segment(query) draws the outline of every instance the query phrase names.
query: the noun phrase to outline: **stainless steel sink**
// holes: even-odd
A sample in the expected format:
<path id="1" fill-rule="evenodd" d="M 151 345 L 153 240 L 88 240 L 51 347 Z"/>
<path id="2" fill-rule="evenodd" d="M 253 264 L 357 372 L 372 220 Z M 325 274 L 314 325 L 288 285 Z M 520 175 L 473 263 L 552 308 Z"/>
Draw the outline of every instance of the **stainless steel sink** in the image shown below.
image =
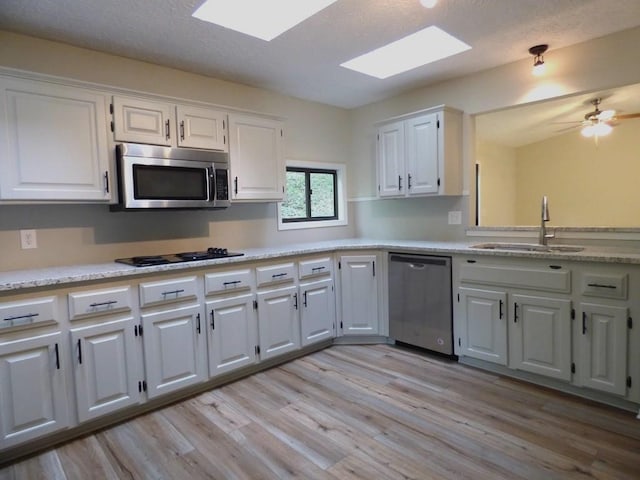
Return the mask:
<path id="1" fill-rule="evenodd" d="M 536 252 L 547 252 L 572 253 L 583 251 L 584 247 L 561 245 L 545 245 L 525 243 L 512 243 L 494 242 L 492 243 L 485 243 L 473 245 L 469 248 L 473 248 L 489 250 L 506 250 L 513 251 Z"/>

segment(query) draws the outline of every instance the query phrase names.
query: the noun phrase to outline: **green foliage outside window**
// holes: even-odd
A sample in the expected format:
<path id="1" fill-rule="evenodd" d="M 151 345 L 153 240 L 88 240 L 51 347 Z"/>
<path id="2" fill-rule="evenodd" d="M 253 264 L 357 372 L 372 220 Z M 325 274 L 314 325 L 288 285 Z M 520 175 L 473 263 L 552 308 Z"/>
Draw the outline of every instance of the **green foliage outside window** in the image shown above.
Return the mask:
<path id="1" fill-rule="evenodd" d="M 324 220 L 337 218 L 337 194 L 336 190 L 337 174 L 335 170 L 328 170 L 288 167 L 286 174 L 286 185 L 287 197 L 281 208 L 283 222 L 304 221 Z"/>

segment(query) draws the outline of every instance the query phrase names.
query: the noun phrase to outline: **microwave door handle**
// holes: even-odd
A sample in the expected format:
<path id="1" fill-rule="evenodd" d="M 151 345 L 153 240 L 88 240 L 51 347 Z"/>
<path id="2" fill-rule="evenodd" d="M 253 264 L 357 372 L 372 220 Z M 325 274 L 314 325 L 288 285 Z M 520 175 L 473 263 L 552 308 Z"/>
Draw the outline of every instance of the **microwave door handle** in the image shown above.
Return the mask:
<path id="1" fill-rule="evenodd" d="M 215 203 L 217 197 L 216 190 L 216 173 L 215 166 L 210 166 L 212 167 L 208 167 L 209 173 L 208 197 L 208 200 L 213 203 Z"/>

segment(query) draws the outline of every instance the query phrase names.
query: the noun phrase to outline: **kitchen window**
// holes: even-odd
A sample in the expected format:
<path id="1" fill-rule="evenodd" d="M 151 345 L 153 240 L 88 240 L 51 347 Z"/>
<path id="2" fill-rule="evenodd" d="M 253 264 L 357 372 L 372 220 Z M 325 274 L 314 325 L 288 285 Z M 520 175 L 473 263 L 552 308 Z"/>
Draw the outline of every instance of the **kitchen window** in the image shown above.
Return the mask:
<path id="1" fill-rule="evenodd" d="M 286 196 L 284 201 L 278 204 L 278 229 L 283 230 L 343 225 L 347 224 L 344 196 L 345 174 L 345 166 L 340 164 L 296 161 L 287 161 L 286 174 Z"/>

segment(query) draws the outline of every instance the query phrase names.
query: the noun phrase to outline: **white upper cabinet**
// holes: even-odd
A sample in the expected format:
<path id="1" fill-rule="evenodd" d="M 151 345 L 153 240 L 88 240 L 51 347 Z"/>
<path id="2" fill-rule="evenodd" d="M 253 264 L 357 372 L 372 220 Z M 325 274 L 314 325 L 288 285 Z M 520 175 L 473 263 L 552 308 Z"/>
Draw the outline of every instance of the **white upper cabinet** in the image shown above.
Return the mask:
<path id="1" fill-rule="evenodd" d="M 176 126 L 173 118 L 171 105 L 163 103 L 129 97 L 113 96 L 113 127 L 115 141 L 153 144 L 171 146 L 174 141 L 175 135 L 171 130 Z"/>
<path id="2" fill-rule="evenodd" d="M 119 96 L 114 96 L 112 106 L 114 139 L 118 142 L 126 142 L 185 147 L 226 151 L 228 149 L 226 137 L 226 113 L 212 109 L 201 107 L 172 104 L 133 97 Z"/>
<path id="3" fill-rule="evenodd" d="M 271 119 L 241 114 L 229 114 L 229 144 L 232 191 L 231 197 L 233 201 L 281 201 L 284 197 L 285 166 L 283 156 L 283 122 Z"/>
<path id="4" fill-rule="evenodd" d="M 462 112 L 441 106 L 396 118 L 379 126 L 377 138 L 378 190 L 378 197 L 396 197 L 438 195 L 462 195 Z"/>
<path id="5" fill-rule="evenodd" d="M 0 200 L 46 201 L 109 201 L 111 197 L 110 189 L 109 152 L 107 141 L 106 109 L 109 99 L 99 92 L 45 82 L 9 77 L 0 77 L 0 190 Z"/>
<path id="6" fill-rule="evenodd" d="M 438 147 L 439 116 L 436 112 L 410 119 L 405 122 L 405 137 L 406 141 L 405 152 L 406 178 L 406 190 L 408 195 L 439 194 L 439 173 L 442 168 L 440 167 Z"/>
<path id="7" fill-rule="evenodd" d="M 403 187 L 404 169 L 404 122 L 396 122 L 380 127 L 378 134 L 378 153 L 379 187 L 378 192 L 380 197 L 395 197 L 404 195 Z"/>
<path id="8" fill-rule="evenodd" d="M 185 147 L 226 151 L 228 150 L 226 131 L 226 114 L 222 112 L 200 107 L 184 106 L 177 105 L 176 110 L 178 131 L 177 142 L 178 146 Z"/>

